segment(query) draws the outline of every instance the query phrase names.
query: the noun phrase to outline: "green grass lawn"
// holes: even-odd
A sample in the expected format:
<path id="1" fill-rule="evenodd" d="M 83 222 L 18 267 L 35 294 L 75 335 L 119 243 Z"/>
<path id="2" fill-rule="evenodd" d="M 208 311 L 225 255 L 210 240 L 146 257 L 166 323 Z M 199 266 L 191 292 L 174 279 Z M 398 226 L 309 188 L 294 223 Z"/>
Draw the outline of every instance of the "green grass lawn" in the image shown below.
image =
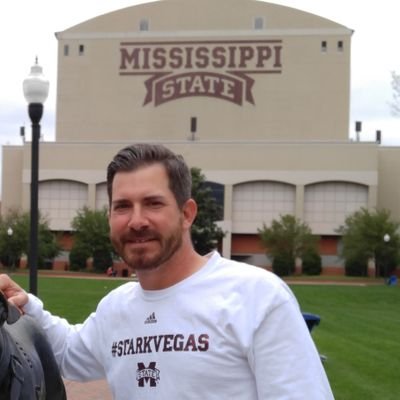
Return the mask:
<path id="1" fill-rule="evenodd" d="M 336 400 L 390 400 L 400 399 L 400 380 L 398 375 L 400 362 L 400 287 L 389 287 L 382 284 L 378 286 L 357 287 L 331 286 L 315 286 L 295 285 L 291 286 L 297 297 L 303 311 L 312 312 L 321 316 L 321 324 L 313 330 L 312 335 L 320 353 L 329 357 L 324 363 Z"/>
<path id="2" fill-rule="evenodd" d="M 127 281 L 115 278 L 109 279 L 89 279 L 50 277 L 38 277 L 38 295 L 44 303 L 46 308 L 54 314 L 64 317 L 71 323 L 78 323 L 83 322 L 90 313 L 94 311 L 101 298 L 111 290 L 126 282 Z M 28 289 L 28 275 L 16 275 L 11 277 L 20 284 L 24 289 Z"/>
<path id="3" fill-rule="evenodd" d="M 400 361 L 400 287 L 390 287 L 383 285 L 361 287 L 291 284 L 303 311 L 320 315 L 322 323 L 313 330 L 312 335 L 320 353 L 328 357 L 324 365 L 334 392 L 336 400 L 396 400 L 400 398 L 400 380 L 398 376 Z M 83 321 L 95 308 L 99 300 L 109 291 L 122 284 L 124 280 L 112 279 L 107 280 L 39 277 L 38 286 L 39 295 L 51 312 L 64 317 L 74 323 Z M 28 285 L 28 276 L 15 275 L 14 277 L 25 289 Z"/>

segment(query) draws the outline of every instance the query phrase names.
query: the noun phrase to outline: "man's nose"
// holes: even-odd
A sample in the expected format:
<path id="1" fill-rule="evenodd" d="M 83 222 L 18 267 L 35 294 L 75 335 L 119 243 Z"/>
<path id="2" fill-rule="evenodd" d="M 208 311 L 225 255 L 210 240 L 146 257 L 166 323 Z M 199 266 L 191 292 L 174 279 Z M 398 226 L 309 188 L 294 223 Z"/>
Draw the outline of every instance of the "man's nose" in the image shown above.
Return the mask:
<path id="1" fill-rule="evenodd" d="M 147 227 L 149 223 L 146 215 L 144 211 L 141 207 L 134 207 L 132 211 L 128 225 L 130 229 L 139 230 L 141 230 Z"/>

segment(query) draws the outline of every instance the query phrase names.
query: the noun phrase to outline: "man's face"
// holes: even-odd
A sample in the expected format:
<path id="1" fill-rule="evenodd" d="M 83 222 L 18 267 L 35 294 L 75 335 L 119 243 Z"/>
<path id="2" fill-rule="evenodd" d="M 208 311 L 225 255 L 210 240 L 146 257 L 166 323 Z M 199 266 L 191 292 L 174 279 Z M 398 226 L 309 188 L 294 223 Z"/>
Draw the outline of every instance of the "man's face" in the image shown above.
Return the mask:
<path id="1" fill-rule="evenodd" d="M 154 269 L 166 262 L 181 248 L 184 231 L 189 227 L 185 221 L 184 213 L 178 207 L 174 196 L 169 188 L 168 177 L 164 167 L 160 164 L 154 164 L 129 172 L 120 172 L 115 175 L 112 187 L 112 201 L 109 214 L 110 234 L 111 240 L 116 250 L 128 265 L 138 270 Z"/>

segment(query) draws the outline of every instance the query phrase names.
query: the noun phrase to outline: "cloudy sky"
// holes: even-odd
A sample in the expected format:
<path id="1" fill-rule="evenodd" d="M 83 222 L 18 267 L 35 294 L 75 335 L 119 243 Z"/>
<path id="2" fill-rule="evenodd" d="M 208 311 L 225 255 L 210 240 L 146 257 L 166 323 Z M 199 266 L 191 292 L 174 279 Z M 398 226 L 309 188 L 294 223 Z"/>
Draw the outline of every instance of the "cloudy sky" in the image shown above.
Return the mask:
<path id="1" fill-rule="evenodd" d="M 86 20 L 108 12 L 138 4 L 147 1 L 123 0 L 15 0 L 0 2 L 0 48 L 1 54 L 0 95 L 0 145 L 22 143 L 19 134 L 19 127 L 25 125 L 29 134 L 29 121 L 22 92 L 22 81 L 27 75 L 36 55 L 50 83 L 50 94 L 45 106 L 45 113 L 42 123 L 42 130 L 45 140 L 54 140 L 57 51 L 57 42 L 54 34 Z M 400 54 L 398 42 L 400 35 L 400 24 L 398 23 L 397 0 L 381 0 L 377 2 L 362 2 L 358 0 L 271 0 L 271 2 L 296 8 L 322 16 L 344 25 L 354 31 L 352 42 L 351 93 L 351 122 L 349 128 L 349 137 L 354 137 L 354 123 L 358 120 L 364 121 L 361 140 L 373 140 L 376 130 L 382 130 L 383 145 L 400 145 L 400 117 L 396 118 L 391 115 L 390 104 L 392 99 L 391 80 L 391 71 L 395 70 L 400 72 Z"/>

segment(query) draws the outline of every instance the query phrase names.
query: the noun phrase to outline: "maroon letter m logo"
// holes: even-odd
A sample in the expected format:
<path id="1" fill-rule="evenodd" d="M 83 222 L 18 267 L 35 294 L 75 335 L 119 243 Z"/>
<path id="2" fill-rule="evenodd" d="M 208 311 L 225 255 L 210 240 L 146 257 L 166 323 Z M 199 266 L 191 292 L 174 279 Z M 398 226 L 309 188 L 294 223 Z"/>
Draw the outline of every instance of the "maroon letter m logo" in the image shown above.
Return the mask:
<path id="1" fill-rule="evenodd" d="M 155 387 L 160 378 L 159 375 L 160 375 L 160 371 L 156 368 L 156 362 L 150 362 L 147 368 L 142 362 L 138 363 L 138 369 L 136 374 L 136 378 L 138 382 L 138 386 L 140 387 L 144 387 L 146 382 L 151 387 Z"/>

